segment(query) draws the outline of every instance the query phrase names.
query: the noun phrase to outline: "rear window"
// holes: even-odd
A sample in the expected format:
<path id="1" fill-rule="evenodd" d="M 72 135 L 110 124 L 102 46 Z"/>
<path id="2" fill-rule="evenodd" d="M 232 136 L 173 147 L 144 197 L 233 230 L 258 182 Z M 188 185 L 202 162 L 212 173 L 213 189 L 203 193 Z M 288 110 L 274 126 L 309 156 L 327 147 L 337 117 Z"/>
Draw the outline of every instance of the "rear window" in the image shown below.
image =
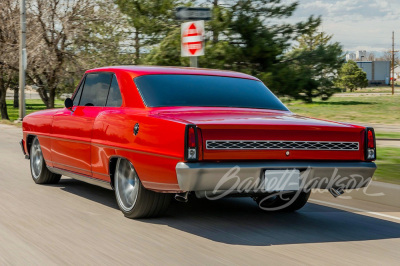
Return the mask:
<path id="1" fill-rule="evenodd" d="M 288 110 L 270 90 L 260 81 L 246 79 L 215 76 L 189 75 L 144 75 L 134 79 L 135 83 L 138 88 L 143 100 L 148 107 L 161 107 L 184 106 L 207 107 L 227 107 L 250 108 L 284 110 Z"/>

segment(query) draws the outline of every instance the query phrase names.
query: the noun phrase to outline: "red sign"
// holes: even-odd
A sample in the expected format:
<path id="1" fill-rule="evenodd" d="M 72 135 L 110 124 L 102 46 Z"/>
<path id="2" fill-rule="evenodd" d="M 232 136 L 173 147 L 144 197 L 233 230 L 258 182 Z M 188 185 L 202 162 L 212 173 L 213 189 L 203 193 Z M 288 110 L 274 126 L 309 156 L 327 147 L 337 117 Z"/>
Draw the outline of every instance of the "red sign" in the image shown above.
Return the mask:
<path id="1" fill-rule="evenodd" d="M 204 21 L 197 21 L 195 22 L 191 22 L 183 23 L 181 33 L 182 33 L 181 52 L 181 56 L 197 56 L 204 55 L 204 45 L 203 41 L 204 29 Z"/>

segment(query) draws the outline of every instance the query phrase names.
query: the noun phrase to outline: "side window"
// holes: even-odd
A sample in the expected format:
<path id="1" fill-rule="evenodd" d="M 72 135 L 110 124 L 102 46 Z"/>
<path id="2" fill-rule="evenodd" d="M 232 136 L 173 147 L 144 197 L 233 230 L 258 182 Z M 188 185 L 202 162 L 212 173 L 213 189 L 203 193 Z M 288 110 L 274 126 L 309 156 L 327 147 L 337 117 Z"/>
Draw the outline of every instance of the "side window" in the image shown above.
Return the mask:
<path id="1" fill-rule="evenodd" d="M 82 80 L 81 84 L 80 84 L 79 88 L 78 88 L 73 100 L 73 106 L 78 106 L 79 104 L 79 103 L 81 96 L 83 87 L 85 80 Z"/>
<path id="2" fill-rule="evenodd" d="M 111 73 L 91 73 L 87 75 L 85 81 L 81 99 L 79 106 L 105 106 L 110 85 L 111 81 L 112 75 Z"/>
<path id="3" fill-rule="evenodd" d="M 113 75 L 109 93 L 107 100 L 106 106 L 111 107 L 120 107 L 122 104 L 122 99 L 119 86 L 118 85 L 117 79 L 115 75 Z"/>

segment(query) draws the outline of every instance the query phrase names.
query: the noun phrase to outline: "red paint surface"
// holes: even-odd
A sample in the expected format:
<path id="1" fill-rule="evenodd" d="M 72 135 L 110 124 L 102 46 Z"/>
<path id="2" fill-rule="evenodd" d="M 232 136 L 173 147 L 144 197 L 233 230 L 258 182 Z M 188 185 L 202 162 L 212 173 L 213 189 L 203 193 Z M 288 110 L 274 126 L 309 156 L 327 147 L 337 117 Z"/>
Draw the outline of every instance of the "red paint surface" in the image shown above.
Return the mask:
<path id="1" fill-rule="evenodd" d="M 345 160 L 362 161 L 364 152 L 364 127 L 297 116 L 290 112 L 268 110 L 237 108 L 192 107 L 147 108 L 144 104 L 132 78 L 140 75 L 163 74 L 185 74 L 223 76 L 258 80 L 246 74 L 227 71 L 199 69 L 129 66 L 93 69 L 86 72 L 106 71 L 115 73 L 117 77 L 123 99 L 122 107 L 74 107 L 74 113 L 65 108 L 42 111 L 31 114 L 24 118 L 23 127 L 25 146 L 28 135 L 38 135 L 46 163 L 50 166 L 67 170 L 108 181 L 110 180 L 109 163 L 111 158 L 120 157 L 126 158 L 132 162 L 144 186 L 157 191 L 179 191 L 175 169 L 177 163 L 184 161 L 185 127 L 188 123 L 198 125 L 199 160 L 217 161 L 228 160 Z M 206 150 L 204 144 L 206 140 L 286 140 L 325 141 L 345 141 L 360 142 L 360 151 L 313 151 L 291 150 L 290 156 L 286 156 L 284 150 L 230 151 Z M 139 133 L 135 136 L 132 129 L 137 122 L 140 126 Z"/>

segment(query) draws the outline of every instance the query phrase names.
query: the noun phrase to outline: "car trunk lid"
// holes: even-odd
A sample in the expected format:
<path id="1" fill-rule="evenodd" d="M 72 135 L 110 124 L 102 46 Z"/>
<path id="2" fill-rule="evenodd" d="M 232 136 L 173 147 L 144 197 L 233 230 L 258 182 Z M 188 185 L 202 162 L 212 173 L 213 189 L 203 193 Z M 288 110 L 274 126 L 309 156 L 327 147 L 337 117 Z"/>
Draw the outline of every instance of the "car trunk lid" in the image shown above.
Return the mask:
<path id="1" fill-rule="evenodd" d="M 363 160 L 364 127 L 298 116 L 290 112 L 269 110 L 232 108 L 208 108 L 176 108 L 179 110 L 165 110 L 157 112 L 157 115 L 163 117 L 197 125 L 200 130 L 201 136 L 202 160 Z"/>

